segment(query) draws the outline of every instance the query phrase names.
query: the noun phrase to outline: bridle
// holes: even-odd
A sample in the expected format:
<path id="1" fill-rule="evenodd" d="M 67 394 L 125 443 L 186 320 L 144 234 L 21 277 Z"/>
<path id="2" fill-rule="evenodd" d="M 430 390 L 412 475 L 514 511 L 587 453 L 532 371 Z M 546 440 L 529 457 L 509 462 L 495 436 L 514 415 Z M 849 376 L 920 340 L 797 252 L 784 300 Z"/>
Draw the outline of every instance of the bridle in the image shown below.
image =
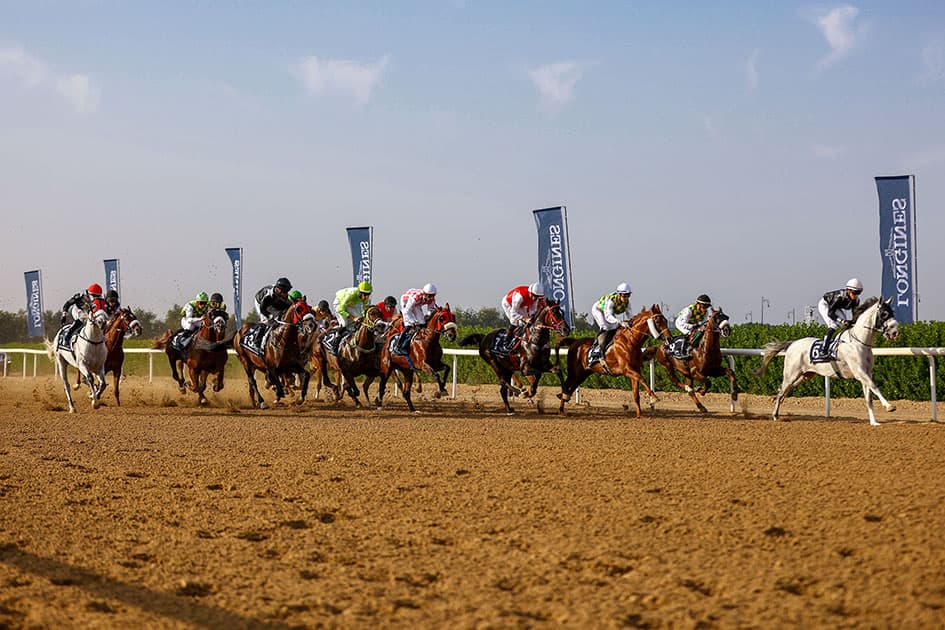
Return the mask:
<path id="1" fill-rule="evenodd" d="M 647 334 L 638 329 L 645 323 L 648 328 L 649 335 L 656 339 L 660 338 L 669 339 L 670 335 L 668 328 L 664 326 L 662 331 L 658 331 L 655 321 L 655 314 L 651 311 L 643 311 L 627 323 L 620 326 L 624 329 L 632 336 L 641 335 L 645 336 Z M 647 315 L 646 319 L 642 318 Z"/>

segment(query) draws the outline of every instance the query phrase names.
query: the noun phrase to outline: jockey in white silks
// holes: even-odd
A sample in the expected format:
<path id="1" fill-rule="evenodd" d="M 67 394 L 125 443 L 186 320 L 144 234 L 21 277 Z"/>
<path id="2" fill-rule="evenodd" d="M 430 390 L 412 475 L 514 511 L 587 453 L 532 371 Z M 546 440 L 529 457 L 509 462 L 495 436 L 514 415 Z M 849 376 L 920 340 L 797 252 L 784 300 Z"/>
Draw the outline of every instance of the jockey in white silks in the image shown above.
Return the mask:
<path id="1" fill-rule="evenodd" d="M 427 320 L 436 310 L 435 296 L 438 288 L 432 283 L 426 283 L 422 289 L 413 288 L 406 291 L 401 297 L 401 312 L 403 320 L 403 328 L 398 345 L 397 350 L 402 353 L 406 352 L 415 329 L 426 324 Z"/>
<path id="2" fill-rule="evenodd" d="M 183 330 L 191 332 L 201 329 L 203 317 L 207 314 L 209 297 L 206 292 L 201 292 L 196 295 L 195 299 L 187 303 L 181 311 L 181 321 L 180 325 Z"/>
<path id="3" fill-rule="evenodd" d="M 591 314 L 600 331 L 597 340 L 599 346 L 604 350 L 613 337 L 613 333 L 622 322 L 627 321 L 632 317 L 629 300 L 632 292 L 629 283 L 623 282 L 616 287 L 615 292 L 603 296 L 592 306 Z"/>
<path id="4" fill-rule="evenodd" d="M 711 307 L 711 301 L 708 295 L 700 294 L 695 302 L 682 309 L 677 315 L 674 324 L 676 329 L 687 336 L 684 349 L 687 354 L 691 347 L 697 346 L 701 336 L 700 328 L 708 321 L 708 308 Z"/>

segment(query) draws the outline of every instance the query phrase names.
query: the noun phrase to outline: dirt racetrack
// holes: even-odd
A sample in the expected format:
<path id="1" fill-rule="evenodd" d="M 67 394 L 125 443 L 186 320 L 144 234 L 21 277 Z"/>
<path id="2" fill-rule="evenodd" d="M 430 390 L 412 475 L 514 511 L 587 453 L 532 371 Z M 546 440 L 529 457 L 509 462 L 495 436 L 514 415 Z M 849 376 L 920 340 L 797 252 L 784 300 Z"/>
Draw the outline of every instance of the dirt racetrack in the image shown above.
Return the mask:
<path id="1" fill-rule="evenodd" d="M 155 384 L 130 376 L 122 387 L 122 408 L 106 393 L 107 406 L 93 413 L 86 397 L 77 396 L 78 414 L 68 415 L 60 384 L 51 378 L 0 380 L 0 628 L 52 628 L 535 627 L 615 628 L 810 627 L 942 628 L 945 619 L 945 428 L 929 421 L 930 405 L 899 402 L 894 414 L 877 411 L 885 427 L 868 426 L 863 400 L 835 401 L 831 420 L 822 418 L 823 400 L 790 399 L 783 411 L 792 422 L 772 422 L 769 398 L 743 396 L 737 414 L 729 414 L 727 398 L 710 396 L 708 417 L 693 416 L 688 398 L 664 393 L 655 413 L 638 421 L 623 411 L 627 392 L 587 390 L 565 419 L 549 412 L 556 402 L 551 392 L 543 392 L 544 410 L 517 399 L 518 417 L 502 415 L 495 386 L 463 387 L 456 401 L 418 397 L 421 414 L 409 416 L 398 398 L 382 412 L 316 402 L 264 411 L 248 410 L 244 383 L 231 381 L 211 408 L 196 408 L 194 395 L 181 399 L 167 379 Z"/>

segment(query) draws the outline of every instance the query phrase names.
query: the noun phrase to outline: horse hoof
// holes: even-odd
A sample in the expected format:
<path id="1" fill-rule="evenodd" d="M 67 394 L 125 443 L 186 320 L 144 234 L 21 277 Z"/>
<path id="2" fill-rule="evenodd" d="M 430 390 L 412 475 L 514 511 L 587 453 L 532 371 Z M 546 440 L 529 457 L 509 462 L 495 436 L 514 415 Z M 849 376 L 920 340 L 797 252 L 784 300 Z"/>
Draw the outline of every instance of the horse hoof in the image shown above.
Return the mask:
<path id="1" fill-rule="evenodd" d="M 506 414 L 508 416 L 514 416 L 515 414 L 515 412 L 513 411 L 507 411 Z"/>
<path id="2" fill-rule="evenodd" d="M 893 404 L 889 404 L 889 406 L 885 408 L 887 412 L 892 412 L 896 411 L 896 406 Z"/>
<path id="3" fill-rule="evenodd" d="M 210 402 L 206 399 L 203 399 L 199 400 L 199 405 L 202 406 L 207 406 L 209 403 Z"/>
<path id="4" fill-rule="evenodd" d="M 78 383 L 71 386 L 73 390 L 78 390 L 81 386 L 82 385 Z"/>
<path id="5" fill-rule="evenodd" d="M 73 407 L 72 406 L 69 410 L 69 413 L 73 414 L 77 413 L 76 409 Z"/>
<path id="6" fill-rule="evenodd" d="M 269 408 L 267 404 L 264 402 L 260 402 L 259 407 L 260 409 L 265 410 Z"/>

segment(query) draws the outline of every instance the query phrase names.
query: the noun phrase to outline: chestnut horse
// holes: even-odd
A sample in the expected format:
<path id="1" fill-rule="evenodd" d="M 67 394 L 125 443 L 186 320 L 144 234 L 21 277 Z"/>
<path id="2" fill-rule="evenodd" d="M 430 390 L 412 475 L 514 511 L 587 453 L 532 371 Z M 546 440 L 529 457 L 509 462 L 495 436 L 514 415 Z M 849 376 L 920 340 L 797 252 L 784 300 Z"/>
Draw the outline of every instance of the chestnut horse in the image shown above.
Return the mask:
<path id="1" fill-rule="evenodd" d="M 702 331 L 702 337 L 696 347 L 692 348 L 690 359 L 681 359 L 670 354 L 667 344 L 662 344 L 644 349 L 644 361 L 654 359 L 663 366 L 671 381 L 678 387 L 686 391 L 701 413 L 709 412 L 695 394 L 704 395 L 708 390 L 711 376 L 728 376 L 731 382 L 731 401 L 734 409 L 739 391 L 734 372 L 727 366 L 723 365 L 723 359 L 720 348 L 720 338 L 729 336 L 731 329 L 728 316 L 720 309 L 710 309 L 705 323 L 698 329 Z M 702 387 L 696 391 L 693 387 L 694 382 L 702 382 Z M 677 372 L 682 376 L 685 382 L 679 380 Z"/>
<path id="2" fill-rule="evenodd" d="M 304 402 L 307 392 L 310 374 L 301 362 L 302 349 L 312 332 L 308 322 L 294 323 L 298 304 L 292 304 L 284 314 L 282 319 L 274 324 L 266 334 L 262 357 L 246 349 L 241 342 L 244 337 L 257 334 L 260 328 L 268 325 L 244 323 L 232 340 L 232 344 L 247 376 L 250 398 L 253 406 L 262 409 L 269 408 L 258 389 L 254 372 L 258 370 L 266 373 L 267 381 L 276 387 L 276 403 L 286 396 L 281 375 L 285 373 L 302 373 L 302 386 L 301 393 L 296 403 L 300 405 Z"/>
<path id="3" fill-rule="evenodd" d="M 402 326 L 402 318 L 394 318 L 381 352 L 379 391 L 374 403 L 379 410 L 382 406 L 387 382 L 392 374 L 399 373 L 403 379 L 403 396 L 411 412 L 417 412 L 411 400 L 411 391 L 415 372 L 425 372 L 434 376 L 438 385 L 437 398 L 446 393 L 445 383 L 451 367 L 442 361 L 443 352 L 440 343 L 440 335 L 446 336 L 450 341 L 455 341 L 457 327 L 450 306 L 447 302 L 431 314 L 425 325 L 413 334 L 408 355 L 393 354 L 390 350 L 394 337 Z"/>
<path id="4" fill-rule="evenodd" d="M 555 347 L 557 365 L 559 357 L 559 350 L 562 345 L 568 345 L 567 359 L 568 373 L 561 392 L 558 396 L 560 400 L 559 413 L 564 415 L 564 406 L 576 389 L 591 373 L 627 376 L 631 382 L 637 417 L 643 417 L 639 399 L 639 387 L 642 383 L 652 402 L 658 400 L 655 394 L 643 378 L 640 371 L 643 363 L 642 349 L 648 336 L 658 340 L 661 336 L 665 341 L 670 338 L 667 322 L 658 305 L 654 304 L 648 309 L 643 309 L 628 321 L 622 322 L 615 332 L 613 340 L 601 360 L 588 366 L 587 355 L 596 338 L 577 339 L 568 337 L 559 340 Z"/>
<path id="5" fill-rule="evenodd" d="M 528 398 L 534 397 L 542 374 L 546 372 L 554 373 L 563 387 L 563 379 L 560 369 L 550 361 L 550 335 L 552 330 L 560 337 L 565 337 L 570 334 L 570 328 L 559 305 L 552 301 L 547 301 L 535 314 L 524 328 L 524 337 L 519 340 L 510 352 L 496 353 L 495 348 L 497 335 L 505 335 L 507 329 L 496 329 L 485 334 L 475 333 L 466 336 L 459 343 L 460 347 L 478 343 L 480 357 L 491 367 L 499 379 L 501 397 L 508 415 L 515 414 L 508 400 L 509 390 Z M 530 385 L 527 389 L 520 389 L 512 383 L 513 374 L 520 369 Z"/>
<path id="6" fill-rule="evenodd" d="M 169 343 L 171 338 L 175 333 L 169 330 L 161 337 L 156 339 L 152 345 L 153 349 L 164 349 L 171 367 L 172 377 L 178 384 L 180 393 L 185 395 L 187 388 L 184 377 L 185 364 L 189 372 L 190 380 L 189 389 L 198 395 L 198 405 L 207 405 L 209 402 L 204 394 L 209 374 L 215 376 L 213 391 L 218 392 L 223 389 L 225 364 L 228 358 L 227 350 L 230 340 L 225 339 L 226 325 L 229 317 L 227 311 L 220 309 L 211 309 L 203 317 L 200 328 L 194 333 L 186 353 L 180 352 Z"/>
<path id="7" fill-rule="evenodd" d="M 365 399 L 369 399 L 368 389 L 375 378 L 380 377 L 380 355 L 378 343 L 383 340 L 389 325 L 383 318 L 380 309 L 375 306 L 370 306 L 354 332 L 350 333 L 341 341 L 337 355 L 328 352 L 320 341 L 326 334 L 343 332 L 338 328 L 331 328 L 318 334 L 314 349 L 311 355 L 311 363 L 319 383 L 317 387 L 320 391 L 322 383 L 333 390 L 335 403 L 341 402 L 345 390 L 359 409 L 363 406 L 359 398 L 360 394 L 356 381 L 357 376 L 366 376 L 362 389 Z M 333 384 L 328 377 L 329 368 L 337 373 L 337 381 Z"/>

